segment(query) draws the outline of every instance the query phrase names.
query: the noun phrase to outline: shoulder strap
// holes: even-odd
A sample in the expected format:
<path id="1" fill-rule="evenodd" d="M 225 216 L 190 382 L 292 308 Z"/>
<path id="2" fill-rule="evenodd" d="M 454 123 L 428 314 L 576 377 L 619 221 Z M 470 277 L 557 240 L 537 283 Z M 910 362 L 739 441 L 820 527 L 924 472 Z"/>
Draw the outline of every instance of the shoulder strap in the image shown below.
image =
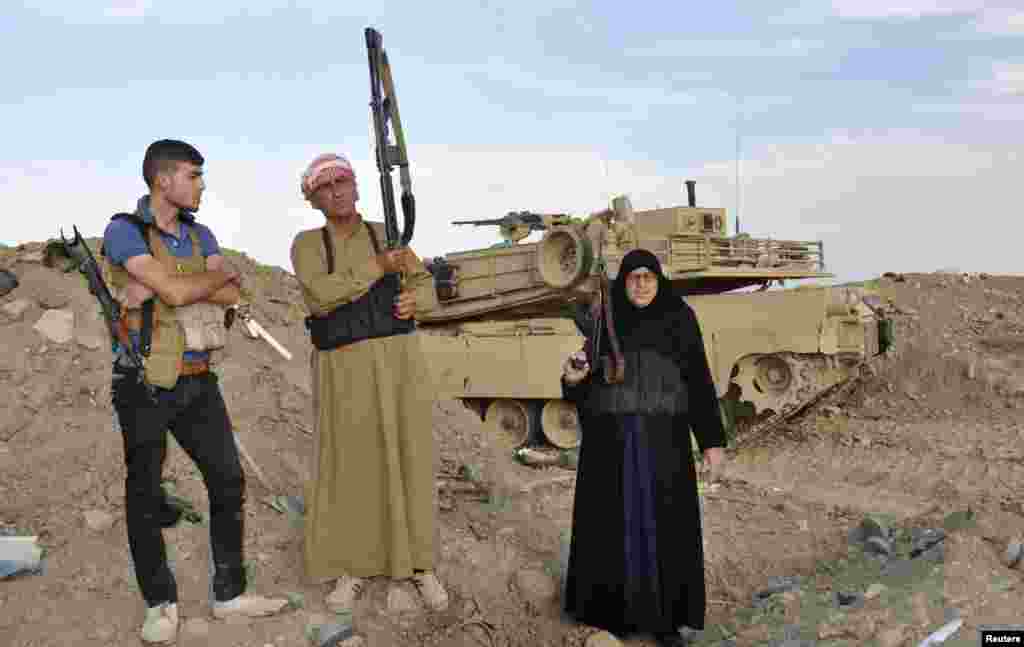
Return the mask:
<path id="1" fill-rule="evenodd" d="M 122 212 L 114 214 L 111 218 L 111 222 L 122 218 L 126 219 L 133 223 L 138 229 L 148 252 L 152 255 L 152 251 L 147 234 L 147 224 L 134 213 Z M 101 256 L 105 256 L 105 244 L 101 243 L 100 252 Z"/>
<path id="2" fill-rule="evenodd" d="M 188 222 L 187 233 L 191 241 L 192 253 L 193 258 L 197 256 L 203 257 L 202 243 L 197 229 L 196 229 L 194 221 Z"/>
<path id="3" fill-rule="evenodd" d="M 141 311 L 142 317 L 142 326 L 140 333 L 139 351 L 145 357 L 149 357 L 151 351 L 154 309 L 155 301 L 152 297 L 142 303 Z M 148 252 L 152 255 L 152 251 L 147 231 L 148 225 L 134 213 L 121 212 L 112 216 L 111 221 L 123 218 L 133 223 L 138 229 Z M 101 243 L 100 254 L 105 256 L 104 247 Z"/>
<path id="4" fill-rule="evenodd" d="M 328 274 L 332 274 L 334 270 L 334 251 L 333 242 L 327 225 L 325 225 L 321 230 L 327 256 L 327 260 Z"/>
<path id="5" fill-rule="evenodd" d="M 334 252 L 333 241 L 327 226 L 324 226 L 321 231 L 327 256 L 327 260 L 328 274 L 333 273 L 334 267 Z M 371 225 L 364 221 L 365 226 L 376 254 L 380 253 L 379 242 L 376 233 Z"/>

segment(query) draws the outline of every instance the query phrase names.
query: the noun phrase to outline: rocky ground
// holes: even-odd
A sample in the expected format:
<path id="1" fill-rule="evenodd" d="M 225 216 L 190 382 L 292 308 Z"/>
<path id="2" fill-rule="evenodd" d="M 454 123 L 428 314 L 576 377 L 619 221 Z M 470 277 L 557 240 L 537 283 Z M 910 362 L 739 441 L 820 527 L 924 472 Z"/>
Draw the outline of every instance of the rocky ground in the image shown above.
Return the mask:
<path id="1" fill-rule="evenodd" d="M 977 645 L 977 626 L 990 623 L 1024 623 L 1024 571 L 1007 565 L 1008 548 L 1024 534 L 1024 309 L 1024 278 L 909 273 L 872 282 L 896 313 L 898 346 L 854 385 L 770 434 L 750 439 L 732 452 L 724 479 L 706 489 L 704 497 L 709 603 L 707 628 L 694 638 L 699 645 L 915 645 L 952 619 L 964 622 L 946 645 Z M 136 645 L 142 606 L 128 559 L 124 529 L 122 443 L 110 420 L 109 356 L 96 304 L 79 277 L 42 266 L 41 245 L 0 250 L 0 266 L 15 272 L 21 284 L 0 302 L 0 534 L 36 535 L 45 551 L 43 572 L 0 581 L 0 646 Z M 438 571 L 452 592 L 452 607 L 441 615 L 424 611 L 410 586 L 375 581 L 356 609 L 353 622 L 373 646 L 615 646 L 617 640 L 561 618 L 558 605 L 559 576 L 573 495 L 572 471 L 559 467 L 531 468 L 514 461 L 509 447 L 487 433 L 476 417 L 456 402 L 442 401 L 435 406 L 434 432 L 441 449 L 438 470 L 441 561 Z M 267 346 L 235 332 L 221 370 L 222 386 L 240 439 L 259 469 L 248 469 L 247 552 L 254 590 L 290 595 L 295 609 L 277 618 L 224 624 L 210 618 L 207 604 L 207 525 L 186 522 L 168 531 L 185 624 L 177 644 L 258 647 L 314 644 L 317 628 L 335 620 L 322 604 L 327 586 L 307 582 L 302 573 L 300 517 L 280 497 L 300 497 L 312 448 L 307 344 L 295 278 L 234 254 L 253 300 L 255 317 L 295 355 L 286 363 Z M 174 441 L 165 469 L 168 488 L 206 513 L 205 493 L 197 472 Z M 619 637 L 632 647 L 652 644 L 647 637 Z"/>

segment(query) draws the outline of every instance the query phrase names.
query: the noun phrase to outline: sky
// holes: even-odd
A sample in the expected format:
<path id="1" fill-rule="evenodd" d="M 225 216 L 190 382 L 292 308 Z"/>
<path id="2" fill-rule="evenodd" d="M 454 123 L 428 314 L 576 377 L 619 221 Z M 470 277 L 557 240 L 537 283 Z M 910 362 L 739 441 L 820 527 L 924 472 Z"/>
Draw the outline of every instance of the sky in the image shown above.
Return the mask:
<path id="1" fill-rule="evenodd" d="M 823 241 L 827 267 L 840 280 L 862 280 L 886 271 L 1022 273 L 1024 216 L 1016 190 L 1024 180 L 1024 8 L 1020 0 L 841 0 L 809 2 L 532 2 L 357 3 L 251 0 L 6 0 L 0 9 L 0 56 L 6 64 L 0 90 L 0 205 L 4 216 L 0 244 L 47 240 L 75 224 L 87 236 L 99 236 L 111 214 L 131 209 L 146 190 L 140 172 L 144 149 L 157 138 L 185 139 L 204 153 L 207 188 L 198 216 L 225 246 L 292 272 L 288 251 L 295 233 L 324 223 L 298 190 L 301 171 L 320 152 L 341 152 L 353 160 L 360 183 L 360 209 L 369 219 L 382 220 L 378 174 L 373 162 L 364 27 L 380 30 L 391 63 L 410 159 L 418 215 L 412 247 L 423 258 L 497 243 L 495 229 L 452 226 L 452 219 L 498 218 L 510 211 L 586 214 L 601 209 L 616 195 L 628 195 L 637 210 L 686 204 L 685 179 L 697 180 L 697 204 L 727 209 L 732 234 L 738 213 L 741 230 L 754 236 Z"/>

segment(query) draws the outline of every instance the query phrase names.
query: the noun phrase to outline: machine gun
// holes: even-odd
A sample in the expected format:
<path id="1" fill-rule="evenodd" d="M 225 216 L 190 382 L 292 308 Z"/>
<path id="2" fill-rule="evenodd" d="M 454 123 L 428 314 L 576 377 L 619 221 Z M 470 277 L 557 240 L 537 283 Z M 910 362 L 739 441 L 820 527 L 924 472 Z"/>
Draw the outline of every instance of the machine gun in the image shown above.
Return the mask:
<path id="1" fill-rule="evenodd" d="M 391 71 L 386 52 L 383 47 L 381 34 L 368 26 L 365 31 L 371 87 L 371 109 L 375 140 L 376 161 L 380 177 L 381 193 L 385 219 L 386 240 L 388 249 L 407 246 L 413 235 L 415 220 L 415 200 L 412 192 L 408 158 Z M 399 167 L 402 191 L 401 202 L 404 221 L 403 230 L 399 233 L 391 173 L 395 166 Z M 389 121 L 392 126 L 395 144 L 391 143 L 389 136 Z"/>
<path id="2" fill-rule="evenodd" d="M 570 217 L 566 214 L 539 214 L 527 211 L 509 212 L 505 217 L 494 219 L 452 221 L 452 225 L 499 226 L 502 239 L 510 243 L 515 243 L 525 238 L 534 231 L 544 230 L 555 224 L 569 223 Z"/>
<path id="3" fill-rule="evenodd" d="M 52 260 L 53 256 L 63 256 L 70 259 L 71 263 L 64 270 L 65 274 L 76 269 L 85 277 L 90 291 L 98 300 L 111 337 L 111 342 L 115 351 L 120 351 L 119 359 L 127 362 L 131 368 L 135 370 L 136 378 L 145 388 L 150 398 L 156 400 L 156 387 L 144 381 L 144 367 L 142 358 L 129 339 L 120 334 L 121 309 L 119 303 L 114 299 L 102 277 L 99 266 L 87 244 L 81 236 L 76 226 L 73 225 L 74 239 L 68 240 L 60 230 L 61 240 L 52 242 L 47 248 L 47 258 Z"/>

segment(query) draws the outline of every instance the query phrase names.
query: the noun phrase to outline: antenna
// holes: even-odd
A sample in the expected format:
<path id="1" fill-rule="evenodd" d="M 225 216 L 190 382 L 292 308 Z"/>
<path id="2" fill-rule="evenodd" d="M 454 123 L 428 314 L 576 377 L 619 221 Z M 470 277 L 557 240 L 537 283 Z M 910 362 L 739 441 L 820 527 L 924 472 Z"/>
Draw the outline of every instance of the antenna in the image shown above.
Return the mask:
<path id="1" fill-rule="evenodd" d="M 740 156 L 741 147 L 740 145 L 741 135 L 741 116 L 742 96 L 737 101 L 737 108 L 735 134 L 735 207 L 736 211 L 735 220 L 735 233 L 737 236 L 740 232 Z"/>
<path id="2" fill-rule="evenodd" d="M 612 192 L 610 188 L 608 177 L 607 166 L 605 158 L 602 152 L 599 160 L 602 178 L 602 184 L 604 188 L 605 202 L 604 206 L 606 207 L 610 206 L 612 196 Z"/>

